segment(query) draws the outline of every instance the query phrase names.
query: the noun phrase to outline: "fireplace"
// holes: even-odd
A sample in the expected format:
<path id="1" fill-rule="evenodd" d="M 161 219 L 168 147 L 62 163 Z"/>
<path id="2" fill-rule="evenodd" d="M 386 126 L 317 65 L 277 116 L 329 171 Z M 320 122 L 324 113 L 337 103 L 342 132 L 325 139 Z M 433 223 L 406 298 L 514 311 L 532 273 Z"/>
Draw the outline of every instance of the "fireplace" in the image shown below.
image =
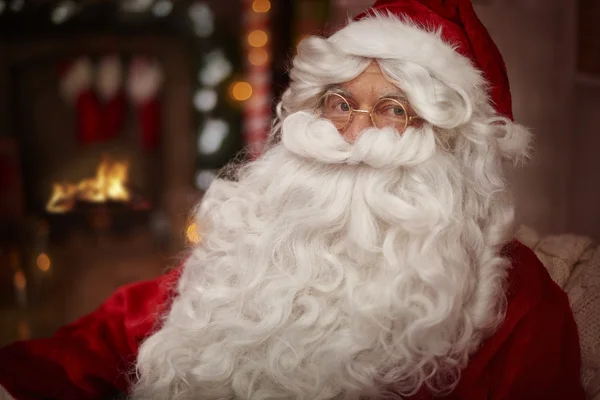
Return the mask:
<path id="1" fill-rule="evenodd" d="M 121 204 L 126 208 L 135 209 L 138 203 L 144 204 L 143 200 L 136 200 L 128 183 L 129 173 L 129 161 L 113 161 L 110 156 L 105 154 L 99 164 L 93 177 L 83 179 L 77 182 L 52 182 L 52 192 L 46 204 L 46 211 L 53 214 L 64 214 L 77 211 L 81 204 L 101 204 L 110 203 Z"/>
<path id="2" fill-rule="evenodd" d="M 108 106 L 97 100 L 97 116 L 87 117 L 94 110 L 80 109 L 81 102 L 68 102 L 61 94 L 57 68 L 64 60 L 60 57 L 50 57 L 42 62 L 37 61 L 18 69 L 13 84 L 17 100 L 14 106 L 20 132 L 24 174 L 25 197 L 28 213 L 40 216 L 50 222 L 50 231 L 54 239 L 79 229 L 89 233 L 117 233 L 148 221 L 151 213 L 161 211 L 161 188 L 165 185 L 159 141 L 154 148 L 144 147 L 140 137 L 140 127 L 136 117 L 136 107 L 122 102 L 120 112 L 122 116 L 120 126 L 108 137 L 95 138 L 82 140 L 81 124 L 84 124 L 84 135 L 97 123 L 99 131 L 105 132 L 102 120 L 111 116 L 99 114 Z M 89 121 L 80 121 L 85 116 Z"/>
<path id="3" fill-rule="evenodd" d="M 11 116 L 7 124 L 18 139 L 22 169 L 25 213 L 46 219 L 56 237 L 62 237 L 74 228 L 94 233 L 121 233 L 144 224 L 150 229 L 157 226 L 169 227 L 174 249 L 181 248 L 185 243 L 185 231 L 190 207 L 200 198 L 193 186 L 195 166 L 193 127 L 195 123 L 191 106 L 193 74 L 186 73 L 191 67 L 187 49 L 180 41 L 157 37 L 101 37 L 23 42 L 6 45 L 5 68 L 0 69 L 10 86 L 10 101 L 7 114 Z M 150 148 L 142 135 L 144 120 L 140 120 L 140 107 L 130 101 L 124 109 L 122 125 L 118 132 L 107 138 L 82 143 L 78 133 L 79 125 L 76 105 L 70 104 L 63 99 L 58 73 L 64 62 L 85 56 L 97 65 L 106 54 L 118 56 L 125 65 L 133 63 L 137 55 L 144 55 L 158 61 L 162 69 L 162 85 L 157 96 L 161 122 L 156 144 Z"/>
<path id="4" fill-rule="evenodd" d="M 154 208 L 154 203 L 148 191 L 143 191 L 130 180 L 129 173 L 130 169 L 129 161 L 123 160 L 117 161 L 105 153 L 99 162 L 94 175 L 75 182 L 57 181 L 52 183 L 52 190 L 45 207 L 45 218 L 50 224 L 50 229 L 54 237 L 61 237 L 74 230 L 96 233 L 126 234 L 138 227 L 147 226 Z"/>

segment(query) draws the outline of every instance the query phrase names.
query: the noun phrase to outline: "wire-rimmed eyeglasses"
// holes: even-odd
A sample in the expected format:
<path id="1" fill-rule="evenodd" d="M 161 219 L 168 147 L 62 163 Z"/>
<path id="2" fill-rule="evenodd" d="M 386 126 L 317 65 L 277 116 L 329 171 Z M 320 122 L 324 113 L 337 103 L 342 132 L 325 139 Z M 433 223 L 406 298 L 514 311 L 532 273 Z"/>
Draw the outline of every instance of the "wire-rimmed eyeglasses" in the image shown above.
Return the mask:
<path id="1" fill-rule="evenodd" d="M 333 93 L 329 92 L 324 94 L 319 100 L 315 107 L 315 112 L 319 117 L 329 119 L 338 130 L 343 131 L 352 121 L 356 113 L 369 114 L 373 124 L 376 128 L 381 129 L 388 127 L 393 127 L 400 134 L 404 132 L 409 125 L 419 118 L 418 116 L 409 116 L 407 106 L 397 99 L 389 98 L 382 98 L 376 102 L 371 111 L 354 108 L 348 100 L 343 96 L 337 93 Z"/>

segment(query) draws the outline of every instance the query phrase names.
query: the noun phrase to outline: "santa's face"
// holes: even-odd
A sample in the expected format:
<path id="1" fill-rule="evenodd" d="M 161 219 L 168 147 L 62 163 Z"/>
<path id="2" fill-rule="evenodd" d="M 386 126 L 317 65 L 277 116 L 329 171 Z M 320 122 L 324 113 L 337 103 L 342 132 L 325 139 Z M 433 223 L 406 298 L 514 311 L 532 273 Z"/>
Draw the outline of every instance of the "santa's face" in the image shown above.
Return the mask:
<path id="1" fill-rule="evenodd" d="M 207 193 L 197 213 L 198 224 L 203 228 L 203 242 L 192 250 L 178 287 L 178 293 L 163 327 L 142 346 L 138 361 L 140 380 L 136 392 L 137 398 L 220 399 L 224 398 L 317 400 L 379 396 L 387 390 L 407 395 L 426 383 L 434 388 L 448 388 L 482 336 L 482 329 L 495 321 L 504 262 L 489 249 L 479 223 L 490 197 L 471 177 L 471 170 L 439 136 L 439 132 L 426 122 L 404 126 L 399 122 L 411 108 L 407 105 L 382 111 L 391 125 L 380 125 L 368 113 L 359 113 L 340 130 L 332 120 L 306 109 L 290 113 L 282 120 L 281 139 L 258 160 L 238 170 L 237 180 L 217 180 Z M 354 109 L 371 110 L 383 98 L 403 99 L 409 97 L 383 75 L 379 64 L 371 61 L 352 79 L 323 89 L 343 93 Z M 474 167 L 479 168 L 490 152 L 473 150 Z M 341 112 L 350 110 L 342 103 L 335 103 Z"/>

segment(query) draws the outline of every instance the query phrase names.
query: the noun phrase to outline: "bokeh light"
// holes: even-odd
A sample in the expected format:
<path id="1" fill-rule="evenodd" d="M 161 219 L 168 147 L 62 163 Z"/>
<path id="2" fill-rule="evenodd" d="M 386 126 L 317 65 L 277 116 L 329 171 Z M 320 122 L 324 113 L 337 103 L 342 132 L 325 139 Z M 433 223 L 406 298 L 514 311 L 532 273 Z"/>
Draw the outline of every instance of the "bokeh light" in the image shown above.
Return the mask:
<path id="1" fill-rule="evenodd" d="M 198 232 L 198 228 L 197 223 L 193 222 L 188 225 L 186 232 L 186 235 L 187 239 L 190 243 L 195 244 L 199 243 L 201 240 L 201 238 Z"/>
<path id="2" fill-rule="evenodd" d="M 248 42 L 250 46 L 255 47 L 261 47 L 266 45 L 268 41 L 268 36 L 266 32 L 262 30 L 258 29 L 253 31 L 248 35 Z"/>
<path id="3" fill-rule="evenodd" d="M 267 63 L 269 59 L 269 55 L 267 51 L 261 48 L 253 48 L 249 53 L 248 57 L 249 61 L 252 65 L 259 66 L 263 65 Z"/>
<path id="4" fill-rule="evenodd" d="M 194 106 L 198 111 L 203 112 L 208 112 L 213 110 L 216 106 L 218 102 L 218 96 L 216 91 L 212 89 L 198 89 L 194 95 L 193 102 Z"/>
<path id="5" fill-rule="evenodd" d="M 51 266 L 51 262 L 49 256 L 45 253 L 40 253 L 37 258 L 36 260 L 36 264 L 39 269 L 43 272 L 47 272 L 50 268 Z"/>
<path id="6" fill-rule="evenodd" d="M 71 0 L 66 0 L 61 3 L 53 10 L 51 14 L 51 18 L 52 22 L 56 24 L 60 24 L 68 20 L 74 13 L 77 7 L 75 3 Z"/>
<path id="7" fill-rule="evenodd" d="M 241 81 L 242 82 L 236 82 L 232 84 L 231 89 L 231 94 L 232 98 L 238 101 L 244 101 L 249 99 L 252 95 L 252 87 L 249 83 Z"/>
<path id="8" fill-rule="evenodd" d="M 269 11 L 271 7 L 271 4 L 269 0 L 255 0 L 252 4 L 252 8 L 254 12 L 261 13 L 265 13 Z"/>
<path id="9" fill-rule="evenodd" d="M 195 182 L 197 188 L 205 192 L 206 192 L 216 177 L 216 171 L 212 170 L 202 170 L 197 172 Z"/>
<path id="10" fill-rule="evenodd" d="M 205 66 L 198 72 L 198 81 L 204 86 L 212 87 L 217 85 L 229 76 L 233 70 L 233 65 L 226 57 L 222 50 L 217 49 L 213 51 L 205 56 Z"/>
<path id="11" fill-rule="evenodd" d="M 208 155 L 216 153 L 221 147 L 225 138 L 229 134 L 230 128 L 226 120 L 208 118 L 201 133 L 198 138 L 198 149 L 200 153 Z"/>
<path id="12" fill-rule="evenodd" d="M 155 16 L 160 17 L 165 17 L 167 16 L 172 12 L 173 8 L 173 3 L 169 0 L 159 0 L 154 4 L 152 8 L 152 12 Z"/>
<path id="13" fill-rule="evenodd" d="M 15 272 L 13 280 L 14 285 L 17 289 L 21 290 L 25 289 L 26 285 L 26 278 L 23 272 L 24 271 L 19 270 Z"/>

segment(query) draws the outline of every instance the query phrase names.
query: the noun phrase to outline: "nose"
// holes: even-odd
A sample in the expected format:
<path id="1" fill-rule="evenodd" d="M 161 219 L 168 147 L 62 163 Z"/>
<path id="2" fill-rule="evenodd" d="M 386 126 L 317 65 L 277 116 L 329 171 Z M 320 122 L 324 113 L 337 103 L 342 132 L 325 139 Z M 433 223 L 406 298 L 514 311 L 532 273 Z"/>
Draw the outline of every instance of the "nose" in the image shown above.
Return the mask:
<path id="1" fill-rule="evenodd" d="M 369 114 L 365 113 L 355 113 L 351 121 L 342 133 L 343 138 L 351 143 L 354 143 L 362 133 L 366 129 L 372 126 L 372 122 Z"/>

